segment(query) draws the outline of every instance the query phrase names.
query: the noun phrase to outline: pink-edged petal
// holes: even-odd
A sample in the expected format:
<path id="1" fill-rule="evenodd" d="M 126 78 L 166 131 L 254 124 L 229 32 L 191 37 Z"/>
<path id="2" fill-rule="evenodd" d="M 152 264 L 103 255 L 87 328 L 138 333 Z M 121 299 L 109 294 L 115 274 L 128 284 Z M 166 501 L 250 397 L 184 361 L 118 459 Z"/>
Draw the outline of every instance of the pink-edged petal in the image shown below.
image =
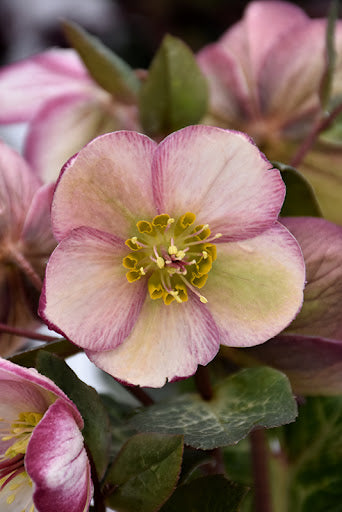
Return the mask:
<path id="1" fill-rule="evenodd" d="M 52 234 L 50 213 L 54 188 L 54 184 L 47 184 L 40 187 L 35 194 L 27 214 L 23 228 L 22 237 L 25 244 L 26 252 L 29 252 L 31 257 L 38 256 L 48 256 L 57 244 Z"/>
<path id="2" fill-rule="evenodd" d="M 62 167 L 66 161 L 86 144 L 97 136 L 107 132 L 114 131 L 118 128 L 116 119 L 105 111 L 104 107 L 94 95 L 85 94 L 68 94 L 56 97 L 45 103 L 36 116 L 32 119 L 25 145 L 25 156 L 32 167 L 42 178 L 46 182 L 56 181 Z"/>
<path id="3" fill-rule="evenodd" d="M 151 163 L 156 143 L 143 134 L 127 131 L 121 131 L 113 133 L 102 135 L 90 143 L 65 165 L 56 189 L 52 210 L 52 218 L 54 233 L 58 240 L 66 236 L 71 230 L 80 226 L 87 226 L 115 234 L 125 239 L 131 236 L 130 231 L 137 220 L 154 217 L 156 212 L 152 197 Z"/>
<path id="4" fill-rule="evenodd" d="M 125 275 L 127 271 L 122 264 L 122 259 L 127 253 L 127 248 L 122 240 L 103 232 L 84 227 L 75 230 L 59 244 L 53 253 L 47 266 L 45 282 L 40 302 L 40 314 L 49 325 L 66 336 L 77 345 L 94 350 L 106 350 L 111 349 L 122 343 L 131 331 L 135 323 L 146 295 L 146 282 L 143 280 L 133 283 L 128 282 Z"/>
<path id="5" fill-rule="evenodd" d="M 214 115 L 216 121 L 225 123 L 235 127 L 240 125 L 243 120 L 253 115 L 253 108 L 252 104 L 253 100 L 250 96 L 249 85 L 239 63 L 234 55 L 220 44 L 216 43 L 206 47 L 197 55 L 197 61 L 201 69 L 208 81 L 210 89 L 210 113 Z"/>
<path id="6" fill-rule="evenodd" d="M 202 292 L 207 299 L 209 307 L 215 321 L 222 331 L 221 344 L 240 347 L 251 346 L 262 343 L 279 333 L 289 324 L 302 305 L 305 274 L 304 262 L 298 244 L 291 234 L 277 222 L 273 227 L 259 236 L 243 242 L 217 244 L 218 255 Z"/>
<path id="7" fill-rule="evenodd" d="M 264 115 L 272 115 L 287 120 L 291 115 L 298 117 L 299 113 L 304 113 L 319 108 L 319 100 L 318 93 L 325 64 L 324 56 L 325 42 L 326 20 L 312 20 L 299 30 L 295 27 L 279 39 L 278 43 L 274 45 L 266 58 L 260 71 L 258 85 L 261 108 Z"/>
<path id="8" fill-rule="evenodd" d="M 301 335 L 307 335 L 337 339 L 342 341 L 342 314 L 341 310 L 342 294 L 342 227 L 333 224 L 323 219 L 306 217 L 294 218 L 281 219 L 283 224 L 291 231 L 298 241 L 302 249 L 306 265 L 307 283 L 304 294 L 304 303 L 301 312 L 288 328 L 289 332 Z"/>
<path id="9" fill-rule="evenodd" d="M 215 357 L 219 347 L 220 335 L 208 309 L 196 297 L 190 296 L 188 301 L 181 304 L 174 302 L 167 307 L 161 300 L 152 301 L 148 296 L 145 302 L 134 328 L 125 342 L 114 350 L 103 352 L 98 352 L 86 350 L 89 359 L 102 369 L 116 378 L 134 385 L 153 387 L 162 387 L 166 381 L 189 376 L 195 373 L 198 364 L 205 365 Z"/>
<path id="10" fill-rule="evenodd" d="M 34 368 L 25 368 L 17 365 L 7 360 L 0 358 L 0 381 L 1 385 L 5 382 L 9 382 L 14 390 L 18 386 L 26 387 L 28 395 L 32 392 L 36 400 L 42 400 L 41 404 L 45 403 L 46 408 L 58 397 L 64 401 L 72 412 L 74 419 L 78 423 L 79 428 L 83 428 L 83 420 L 75 405 L 53 381 L 46 377 L 40 374 Z M 41 394 L 41 398 L 37 398 L 37 393 Z M 27 405 L 20 411 L 27 410 Z M 4 416 L 0 413 L 2 418 Z"/>
<path id="11" fill-rule="evenodd" d="M 45 101 L 55 96 L 75 92 L 85 91 L 95 87 L 77 54 L 74 50 L 64 49 L 53 49 L 3 68 L 0 72 L 0 122 L 5 123 L 27 121 L 33 116 Z"/>
<path id="12" fill-rule="evenodd" d="M 239 240 L 255 236 L 269 227 L 275 222 L 284 198 L 285 190 L 284 184 L 277 170 L 271 169 L 271 165 L 252 142 L 244 134 L 207 126 L 190 126 L 170 135 L 158 146 L 153 163 L 152 172 L 155 200 L 159 211 L 176 216 L 189 211 L 195 214 L 200 224 L 209 224 L 213 233 L 222 232 L 221 241 Z"/>
<path id="13" fill-rule="evenodd" d="M 0 239 L 9 233 L 14 240 L 20 235 L 23 224 L 34 194 L 39 187 L 40 183 L 21 156 L 1 141 L 0 142 Z"/>
<path id="14" fill-rule="evenodd" d="M 39 512 L 84 512 L 88 510 L 92 493 L 92 484 L 90 474 L 90 467 L 81 433 L 67 405 L 62 400 L 58 400 L 50 406 L 43 418 L 35 428 L 29 442 L 25 458 L 26 469 L 34 484 L 33 500 Z"/>
<path id="15" fill-rule="evenodd" d="M 282 371 L 289 377 L 294 392 L 298 394 L 311 395 L 336 395 L 342 393 L 342 341 L 323 338 L 288 334 L 278 336 L 264 344 L 246 349 L 235 349 L 226 355 L 238 363 L 250 365 L 256 362 L 260 364 L 266 364 Z"/>
<path id="16" fill-rule="evenodd" d="M 287 2 L 275 1 L 256 1 L 250 3 L 246 9 L 242 22 L 238 23 L 221 38 L 220 43 L 230 50 L 233 54 L 238 56 L 239 60 L 247 74 L 252 74 L 255 78 L 266 55 L 278 39 L 284 34 L 295 27 L 298 30 L 302 30 L 300 26 L 310 21 L 302 9 Z"/>

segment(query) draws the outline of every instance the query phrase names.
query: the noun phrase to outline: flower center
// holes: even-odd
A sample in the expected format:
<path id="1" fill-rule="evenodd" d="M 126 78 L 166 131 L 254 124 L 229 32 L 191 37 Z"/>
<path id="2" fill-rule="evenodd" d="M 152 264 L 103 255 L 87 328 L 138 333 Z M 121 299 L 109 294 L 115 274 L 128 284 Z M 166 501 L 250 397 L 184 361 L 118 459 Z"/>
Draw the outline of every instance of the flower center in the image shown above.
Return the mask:
<path id="1" fill-rule="evenodd" d="M 2 441 L 8 441 L 12 439 L 15 441 L 5 452 L 4 457 L 8 458 L 12 458 L 20 454 L 25 454 L 32 432 L 37 425 L 41 419 L 43 415 L 39 413 L 29 412 L 23 412 L 19 414 L 19 418 L 11 425 L 9 431 L 6 429 L 8 433 L 2 437 Z"/>
<path id="2" fill-rule="evenodd" d="M 148 290 L 152 300 L 162 298 L 166 306 L 175 301 L 181 303 L 187 301 L 189 289 L 198 296 L 202 303 L 206 303 L 207 299 L 197 290 L 204 286 L 216 257 L 216 246 L 211 242 L 223 235 L 219 234 L 212 235 L 208 224 L 194 226 L 196 215 L 188 211 L 176 220 L 167 214 L 162 214 L 154 217 L 152 221 L 141 220 L 136 223 L 138 234 L 124 242 L 132 250 L 123 260 L 123 266 L 129 271 L 125 274 L 128 282 L 132 283 L 144 277 L 148 278 Z"/>

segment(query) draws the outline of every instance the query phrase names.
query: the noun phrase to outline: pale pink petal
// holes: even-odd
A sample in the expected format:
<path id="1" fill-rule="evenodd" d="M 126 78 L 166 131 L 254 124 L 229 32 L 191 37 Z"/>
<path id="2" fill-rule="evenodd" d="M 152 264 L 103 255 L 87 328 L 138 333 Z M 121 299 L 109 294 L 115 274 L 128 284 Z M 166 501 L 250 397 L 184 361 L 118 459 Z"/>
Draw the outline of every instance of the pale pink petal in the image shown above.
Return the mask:
<path id="1" fill-rule="evenodd" d="M 250 364 L 254 361 L 271 366 L 285 373 L 289 378 L 294 392 L 298 394 L 311 395 L 340 395 L 342 391 L 342 341 L 323 338 L 288 334 L 278 336 L 264 344 L 246 349 L 235 349 L 231 356 L 237 362 Z"/>
<path id="2" fill-rule="evenodd" d="M 217 122 L 223 122 L 232 126 L 237 127 L 247 118 L 253 116 L 254 112 L 253 99 L 250 94 L 249 86 L 240 64 L 234 55 L 221 44 L 217 43 L 205 47 L 197 56 L 197 61 L 201 69 L 208 81 L 210 88 L 210 113 L 214 115 Z"/>
<path id="3" fill-rule="evenodd" d="M 25 251 L 29 253 L 31 257 L 38 256 L 42 257 L 43 256 L 47 257 L 52 251 L 56 245 L 56 242 L 52 234 L 51 220 L 50 215 L 51 206 L 54 189 L 54 184 L 48 184 L 40 187 L 34 196 L 26 217 L 24 227 L 23 226 L 22 239 L 25 244 Z"/>
<path id="4" fill-rule="evenodd" d="M 246 73 L 252 73 L 256 77 L 262 63 L 268 52 L 281 36 L 295 27 L 298 31 L 310 20 L 303 11 L 298 7 L 287 2 L 275 1 L 256 1 L 249 4 L 244 14 L 243 20 L 238 29 L 228 30 L 225 36 L 219 41 L 235 55 L 240 51 L 240 60 L 244 65 Z M 243 54 L 241 50 L 245 46 Z"/>
<path id="5" fill-rule="evenodd" d="M 12 240 L 16 240 L 19 236 L 24 223 L 27 211 L 29 208 L 34 194 L 40 185 L 40 183 L 37 178 L 32 172 L 22 157 L 0 140 L 0 238 L 2 238 L 10 233 Z"/>
<path id="6" fill-rule="evenodd" d="M 65 165 L 56 189 L 52 210 L 52 218 L 54 233 L 58 240 L 66 236 L 71 230 L 80 226 L 87 226 L 113 233 L 125 239 L 130 237 L 136 221 L 140 219 L 150 219 L 155 216 L 156 212 L 152 197 L 151 162 L 156 143 L 144 135 L 135 132 L 121 131 L 99 137 L 90 143 Z"/>
<path id="7" fill-rule="evenodd" d="M 63 400 L 58 400 L 50 406 L 43 418 L 35 428 L 29 442 L 25 458 L 26 469 L 34 484 L 33 500 L 39 512 L 83 512 L 88 510 L 92 493 L 92 486 L 90 474 L 90 467 L 83 441 L 82 435 L 68 407 Z"/>
<path id="8" fill-rule="evenodd" d="M 273 227 L 259 236 L 243 242 L 217 244 L 218 256 L 209 275 L 208 280 L 201 292 L 207 298 L 209 307 L 215 321 L 222 330 L 221 344 L 241 347 L 257 345 L 264 342 L 277 334 L 287 326 L 298 312 L 302 304 L 305 273 L 304 262 L 298 245 L 292 235 L 278 223 Z"/>
<path id="9" fill-rule="evenodd" d="M 0 496 L 0 510 L 5 511 L 10 510 L 10 506 L 12 506 L 14 512 L 25 512 L 27 511 L 36 512 L 36 510 L 29 507 L 33 507 L 32 492 L 32 486 L 31 481 L 26 472 L 20 473 L 11 480 L 10 484 L 1 489 Z M 12 505 L 9 505 L 8 498 L 11 502 L 10 496 L 14 496 L 12 495 L 15 494 L 15 500 Z M 15 489 L 15 493 L 13 493 L 13 488 Z"/>
<path id="10" fill-rule="evenodd" d="M 301 114 L 319 108 L 319 100 L 318 93 L 325 65 L 324 54 L 325 42 L 326 20 L 312 20 L 299 31 L 295 28 L 279 39 L 278 43 L 274 45 L 266 58 L 260 71 L 258 85 L 261 108 L 264 115 L 278 116 L 280 120 L 288 120 L 290 115 L 297 117 Z"/>
<path id="11" fill-rule="evenodd" d="M 244 134 L 207 126 L 190 126 L 168 136 L 157 148 L 152 169 L 155 201 L 160 212 L 168 213 L 174 217 L 189 211 L 195 213 L 198 224 L 208 224 L 213 233 L 219 232 L 223 234 L 221 241 L 240 240 L 257 235 L 272 225 L 276 220 L 284 198 L 285 187 L 278 171 L 273 168 L 254 144 Z"/>
<path id="12" fill-rule="evenodd" d="M 342 297 L 342 227 L 333 224 L 323 219 L 306 217 L 298 218 L 282 218 L 282 222 L 291 231 L 298 241 L 302 249 L 306 265 L 307 283 L 304 294 L 304 305 L 299 315 L 289 327 L 287 331 L 301 335 L 308 335 L 342 340 L 342 313 L 341 309 Z"/>
<path id="13" fill-rule="evenodd" d="M 65 162 L 85 145 L 94 138 L 103 133 L 116 130 L 118 126 L 114 117 L 105 112 L 105 108 L 94 95 L 85 94 L 67 94 L 53 98 L 45 103 L 31 122 L 25 145 L 25 156 L 32 167 L 42 178 L 46 182 L 56 181 Z"/>
<path id="14" fill-rule="evenodd" d="M 19 366 L 7 360 L 0 358 L 0 382 L 2 386 L 6 381 L 12 385 L 13 390 L 15 390 L 17 385 L 27 388 L 27 394 L 33 393 L 32 394 L 38 402 L 37 403 L 41 404 L 45 403 L 47 407 L 58 397 L 63 399 L 71 410 L 75 420 L 80 428 L 83 428 L 83 421 L 81 416 L 76 407 L 73 403 L 53 381 L 46 377 L 38 373 L 35 369 L 31 368 L 30 369 Z M 41 394 L 39 399 L 37 393 Z M 1 413 L 0 412 L 0 417 L 3 417 Z M 22 411 L 27 409 L 20 409 Z"/>
<path id="15" fill-rule="evenodd" d="M 122 260 L 128 251 L 123 241 L 109 234 L 92 229 L 83 227 L 73 231 L 69 236 L 61 242 L 53 253 L 47 266 L 45 283 L 40 303 L 40 314 L 49 325 L 66 336 L 77 345 L 95 350 L 111 349 L 122 343 L 129 334 L 135 323 L 146 295 L 146 280 L 129 284 L 125 275 L 127 271 L 122 264 Z"/>
<path id="16" fill-rule="evenodd" d="M 67 49 L 53 49 L 3 68 L 0 72 L 0 122 L 5 123 L 27 121 L 34 115 L 44 102 L 53 97 L 70 93 L 89 90 L 96 87 L 93 83 L 75 51 Z"/>
<path id="17" fill-rule="evenodd" d="M 180 378 L 189 376 L 195 373 L 198 364 L 205 365 L 215 357 L 219 347 L 220 335 L 208 309 L 195 296 L 190 296 L 188 301 L 181 304 L 174 302 L 167 306 L 160 300 L 152 300 L 148 297 L 145 302 L 135 326 L 130 335 L 122 344 L 114 350 L 103 352 L 96 352 L 92 350 L 86 350 L 86 354 L 96 365 L 116 378 L 134 385 L 157 387 L 163 386 L 167 380 L 171 381 Z"/>

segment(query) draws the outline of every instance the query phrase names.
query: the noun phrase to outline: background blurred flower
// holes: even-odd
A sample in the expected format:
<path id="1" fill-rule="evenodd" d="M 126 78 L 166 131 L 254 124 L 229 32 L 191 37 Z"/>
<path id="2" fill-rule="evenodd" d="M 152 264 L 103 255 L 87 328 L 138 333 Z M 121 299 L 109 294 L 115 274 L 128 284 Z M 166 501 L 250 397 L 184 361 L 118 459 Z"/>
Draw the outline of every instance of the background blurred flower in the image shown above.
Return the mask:
<path id="1" fill-rule="evenodd" d="M 158 387 L 170 380 L 194 374 L 198 364 L 206 364 L 216 355 L 220 343 L 232 346 L 248 346 L 262 343 L 283 329 L 301 307 L 304 276 L 303 260 L 297 243 L 285 228 L 276 222 L 284 196 L 284 185 L 278 173 L 244 134 L 203 126 L 192 126 L 171 134 L 159 145 L 147 137 L 133 132 L 118 132 L 101 136 L 90 143 L 65 165 L 55 192 L 52 213 L 54 232 L 60 243 L 49 260 L 44 290 L 41 298 L 40 313 L 49 325 L 86 350 L 88 357 L 98 366 L 119 379 L 134 384 Z"/>
<path id="2" fill-rule="evenodd" d="M 0 450 L 0 504 L 2 509 L 26 512 L 84 512 L 88 510 L 92 493 L 92 484 L 90 474 L 90 467 L 80 430 L 83 428 L 83 420 L 75 405 L 68 398 L 51 380 L 39 374 L 36 370 L 23 368 L 0 358 L 0 419 L 1 427 Z"/>
<path id="3" fill-rule="evenodd" d="M 212 123 L 220 126 L 240 129 L 250 134 L 270 159 L 290 163 L 291 156 L 324 113 L 320 101 L 320 91 L 323 75 L 326 69 L 326 19 L 309 19 L 301 9 L 290 3 L 275 1 L 250 2 L 242 20 L 229 29 L 218 42 L 205 47 L 198 55 L 198 62 L 209 81 Z M 342 224 L 342 210 L 340 198 L 342 194 L 342 149 L 320 140 L 306 157 L 299 167 L 313 185 L 325 215 L 331 220 Z M 341 74 L 342 68 L 342 23 L 338 21 L 335 34 L 335 42 L 337 58 L 331 94 L 332 103 L 340 98 L 342 90 Z"/>
<path id="4" fill-rule="evenodd" d="M 14 151 L 0 141 L 0 322 L 9 326 L 28 328 L 37 326 L 40 322 L 36 312 L 47 260 L 56 244 L 51 231 L 50 218 L 50 211 L 53 189 L 51 185 L 42 185 L 23 159 Z M 11 334 L 0 333 L 0 352 L 2 356 L 12 353 L 22 340 Z"/>
<path id="5" fill-rule="evenodd" d="M 24 152 L 27 161 L 45 182 L 55 181 L 63 164 L 85 144 L 98 135 L 119 129 L 138 129 L 137 105 L 121 103 L 95 83 L 89 76 L 85 67 L 74 50 L 53 49 L 3 68 L 0 72 L 0 123 L 14 123 L 28 121 L 29 127 Z"/>

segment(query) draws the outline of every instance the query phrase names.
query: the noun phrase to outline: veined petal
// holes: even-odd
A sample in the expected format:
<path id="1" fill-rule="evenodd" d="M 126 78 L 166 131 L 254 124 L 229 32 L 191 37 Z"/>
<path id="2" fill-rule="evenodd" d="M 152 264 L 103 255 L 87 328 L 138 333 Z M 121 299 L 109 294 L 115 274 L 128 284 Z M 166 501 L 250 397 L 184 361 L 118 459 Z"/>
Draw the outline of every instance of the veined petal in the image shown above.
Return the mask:
<path id="1" fill-rule="evenodd" d="M 282 218 L 282 223 L 288 228 L 298 241 L 301 247 L 306 265 L 307 283 L 304 294 L 304 303 L 301 312 L 288 328 L 288 332 L 304 335 L 323 337 L 342 341 L 341 303 L 342 299 L 342 227 L 333 224 L 323 219 L 306 217 L 300 218 Z"/>
<path id="2" fill-rule="evenodd" d="M 23 229 L 22 236 L 27 250 L 30 254 L 32 256 L 48 257 L 56 245 L 56 242 L 52 234 L 51 220 L 50 215 L 51 206 L 54 189 L 54 184 L 48 184 L 40 187 L 34 196 L 29 210 L 26 217 Z"/>
<path id="3" fill-rule="evenodd" d="M 32 172 L 22 157 L 4 143 L 0 141 L 0 238 L 10 233 L 13 240 L 19 237 L 22 227 L 24 223 L 27 211 L 29 209 L 33 196 L 40 184 L 37 178 Z"/>
<path id="4" fill-rule="evenodd" d="M 190 376 L 195 373 L 198 364 L 205 365 L 215 356 L 218 350 L 220 341 L 220 335 L 208 309 L 195 297 L 189 295 L 189 300 L 181 304 L 175 302 L 167 306 L 158 301 L 146 300 L 133 330 L 124 343 L 114 350 L 105 352 L 85 351 L 89 358 L 99 367 L 119 380 L 136 385 L 154 387 L 160 387 L 164 385 L 167 379 L 171 381 L 178 378 Z"/>
<path id="5" fill-rule="evenodd" d="M 60 399 L 50 406 L 43 418 L 35 428 L 29 442 L 25 459 L 26 470 L 34 483 L 33 501 L 40 512 L 84 512 L 88 510 L 92 493 L 92 485 L 90 475 L 90 468 L 81 433 L 67 405 Z"/>
<path id="6" fill-rule="evenodd" d="M 297 242 L 284 227 L 277 223 L 273 227 L 259 236 L 243 242 L 217 244 L 218 255 L 203 292 L 208 301 L 208 305 L 215 321 L 223 332 L 221 341 L 224 345 L 241 347 L 257 345 L 264 342 L 277 334 L 286 327 L 297 313 L 302 304 L 305 273 L 303 258 Z"/>
<path id="7" fill-rule="evenodd" d="M 51 256 L 47 267 L 44 287 L 40 302 L 40 314 L 52 329 L 62 333 L 78 346 L 94 350 L 105 350 L 112 349 L 121 344 L 130 333 L 135 323 L 146 295 L 146 282 L 142 280 L 132 285 L 126 280 L 122 259 L 127 253 L 127 248 L 121 240 L 112 235 L 93 229 L 83 227 L 73 231 L 60 243 Z"/>
<path id="8" fill-rule="evenodd" d="M 318 337 L 303 336 L 292 334 L 281 334 L 261 345 L 244 349 L 234 349 L 227 355 L 240 364 L 247 360 L 247 366 L 254 361 L 271 366 L 285 373 L 290 380 L 293 389 L 296 394 L 311 395 L 340 395 L 342 391 L 342 341 Z"/>
<path id="9" fill-rule="evenodd" d="M 87 226 L 109 232 L 126 239 L 135 223 L 137 218 L 153 218 L 156 212 L 152 197 L 151 162 L 156 143 L 142 134 L 126 131 L 121 131 L 100 136 L 91 142 L 65 165 L 61 174 L 55 193 L 52 210 L 52 218 L 54 233 L 58 240 L 66 236 L 71 230 L 80 226 Z"/>
<path id="10" fill-rule="evenodd" d="M 297 118 L 299 114 L 319 108 L 319 89 L 325 64 L 324 55 L 325 42 L 326 20 L 312 20 L 299 30 L 295 27 L 278 40 L 277 44 L 272 47 L 264 61 L 259 73 L 258 86 L 262 113 L 266 115 L 277 116 L 287 122 L 291 114 Z"/>
<path id="11" fill-rule="evenodd" d="M 44 102 L 53 97 L 70 93 L 83 91 L 97 87 L 93 83 L 75 51 L 66 49 L 52 49 L 20 62 L 9 65 L 0 71 L 0 102 L 1 106 L 0 117 L 0 122 L 4 123 L 19 122 L 30 120 Z"/>
<path id="12" fill-rule="evenodd" d="M 27 388 L 26 394 L 33 393 L 35 397 L 37 397 L 36 392 L 41 393 L 41 400 L 45 401 L 47 407 L 58 397 L 63 399 L 67 404 L 73 415 L 75 420 L 80 428 L 83 428 L 83 420 L 75 405 L 52 380 L 38 373 L 35 369 L 31 368 L 30 369 L 19 366 L 7 360 L 0 358 L 0 382 L 2 385 L 5 381 L 12 384 L 14 390 L 18 384 L 19 385 Z M 4 417 L 1 412 L 0 413 L 0 417 Z"/>
<path id="13" fill-rule="evenodd" d="M 105 108 L 96 96 L 85 93 L 71 94 L 55 97 L 44 103 L 43 107 L 38 111 L 36 116 L 32 119 L 25 145 L 25 156 L 32 167 L 42 178 L 46 182 L 56 181 L 62 167 L 66 161 L 92 139 L 103 133 L 117 129 L 117 122 L 113 116 L 106 113 Z M 61 137 L 61 128 L 64 133 Z"/>
<path id="14" fill-rule="evenodd" d="M 198 223 L 209 224 L 212 232 L 223 234 L 221 241 L 241 240 L 257 235 L 269 227 L 275 222 L 284 198 L 285 187 L 278 171 L 271 169 L 271 165 L 260 152 L 256 146 L 243 134 L 208 126 L 190 126 L 168 136 L 157 148 L 152 168 L 153 186 L 155 201 L 160 212 L 171 212 L 175 215 L 188 211 L 196 213 Z"/>

